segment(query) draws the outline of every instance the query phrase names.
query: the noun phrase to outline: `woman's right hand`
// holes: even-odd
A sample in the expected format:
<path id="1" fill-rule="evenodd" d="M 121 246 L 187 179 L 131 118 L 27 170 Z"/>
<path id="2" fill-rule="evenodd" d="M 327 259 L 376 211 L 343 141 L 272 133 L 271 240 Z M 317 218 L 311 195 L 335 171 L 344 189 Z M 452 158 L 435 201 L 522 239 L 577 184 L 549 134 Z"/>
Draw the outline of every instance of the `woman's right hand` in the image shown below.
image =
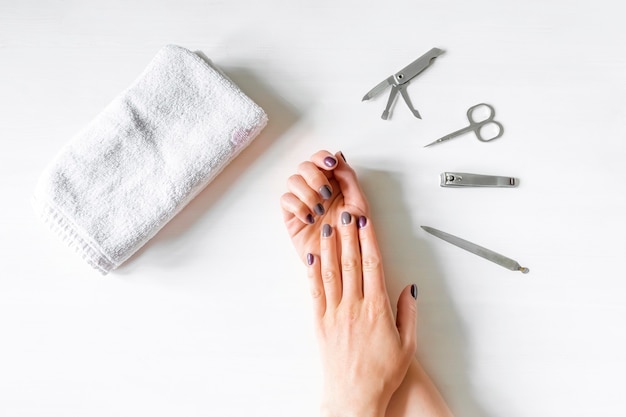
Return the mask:
<path id="1" fill-rule="evenodd" d="M 366 216 L 355 216 L 348 212 L 342 212 L 337 218 L 339 226 L 323 225 L 320 240 L 319 256 L 310 256 L 308 272 L 314 308 L 314 314 L 324 373 L 324 394 L 322 406 L 322 417 L 380 417 L 384 416 L 393 394 L 403 381 L 416 350 L 416 307 L 417 289 L 415 285 L 407 286 L 398 298 L 396 319 L 393 314 L 386 288 L 381 257 L 372 224 Z"/>

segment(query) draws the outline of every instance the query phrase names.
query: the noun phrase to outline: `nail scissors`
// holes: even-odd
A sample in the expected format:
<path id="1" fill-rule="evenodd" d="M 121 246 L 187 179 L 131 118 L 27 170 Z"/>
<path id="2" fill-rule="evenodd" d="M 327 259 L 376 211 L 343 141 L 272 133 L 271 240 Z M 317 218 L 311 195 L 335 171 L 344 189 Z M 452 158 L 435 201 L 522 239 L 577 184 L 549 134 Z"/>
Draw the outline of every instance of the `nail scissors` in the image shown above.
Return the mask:
<path id="1" fill-rule="evenodd" d="M 392 87 L 385 110 L 382 114 L 381 118 L 385 120 L 389 118 L 391 108 L 399 92 L 414 116 L 421 119 L 419 112 L 413 106 L 406 90 L 409 82 L 429 66 L 435 58 L 444 53 L 443 49 L 433 48 L 432 49 L 398 72 L 390 76 L 372 89 L 363 97 L 362 101 L 368 100 L 376 96 L 386 89 L 389 85 Z"/>
<path id="2" fill-rule="evenodd" d="M 467 116 L 470 123 L 466 128 L 461 129 L 442 137 L 424 147 L 427 147 L 436 144 L 441 143 L 459 136 L 468 132 L 473 131 L 478 139 L 483 142 L 488 142 L 500 138 L 503 134 L 504 129 L 501 123 L 494 120 L 495 110 L 491 105 L 484 103 L 480 103 L 468 109 Z M 482 107 L 490 111 L 486 119 L 476 120 L 475 113 Z M 483 135 L 483 128 L 487 128 L 492 134 Z"/>

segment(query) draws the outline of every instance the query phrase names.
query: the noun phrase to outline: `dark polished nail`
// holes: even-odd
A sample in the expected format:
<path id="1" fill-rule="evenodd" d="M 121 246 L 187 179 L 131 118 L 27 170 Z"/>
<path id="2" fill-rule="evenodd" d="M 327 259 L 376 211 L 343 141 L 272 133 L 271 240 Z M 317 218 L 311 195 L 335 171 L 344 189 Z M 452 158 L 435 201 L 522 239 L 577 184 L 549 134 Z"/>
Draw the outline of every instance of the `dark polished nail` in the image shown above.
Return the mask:
<path id="1" fill-rule="evenodd" d="M 329 186 L 325 185 L 320 188 L 319 192 L 323 199 L 327 200 L 328 199 L 332 196 L 332 191 Z"/>
<path id="2" fill-rule="evenodd" d="M 310 214 L 308 214 L 306 218 L 309 224 L 313 224 L 315 221 L 314 217 Z"/>
<path id="3" fill-rule="evenodd" d="M 367 218 L 364 216 L 360 216 L 358 219 L 358 228 L 362 228 L 366 226 L 367 222 Z"/>
<path id="4" fill-rule="evenodd" d="M 318 203 L 314 208 L 314 210 L 316 213 L 316 214 L 320 215 L 324 214 L 325 210 L 323 206 L 323 205 Z"/>
<path id="5" fill-rule="evenodd" d="M 416 284 L 412 284 L 411 289 L 411 294 L 415 300 L 416 298 L 417 300 L 418 290 L 417 286 Z"/>
<path id="6" fill-rule="evenodd" d="M 314 255 L 310 253 L 307 253 L 306 258 L 308 265 L 312 265 L 314 261 Z"/>
<path id="7" fill-rule="evenodd" d="M 330 225 L 328 224 L 324 224 L 322 230 L 322 236 L 324 237 L 328 237 L 331 235 L 332 231 L 332 229 Z"/>
<path id="8" fill-rule="evenodd" d="M 336 159 L 332 157 L 327 157 L 324 159 L 324 163 L 327 167 L 331 168 L 334 167 L 337 163 Z"/>
<path id="9" fill-rule="evenodd" d="M 341 215 L 341 221 L 343 225 L 347 225 L 350 224 L 351 220 L 351 216 L 350 213 L 347 212 L 343 212 Z"/>
<path id="10" fill-rule="evenodd" d="M 340 153 L 340 155 L 344 161 L 345 162 L 347 163 L 347 161 L 342 151 L 338 152 Z"/>

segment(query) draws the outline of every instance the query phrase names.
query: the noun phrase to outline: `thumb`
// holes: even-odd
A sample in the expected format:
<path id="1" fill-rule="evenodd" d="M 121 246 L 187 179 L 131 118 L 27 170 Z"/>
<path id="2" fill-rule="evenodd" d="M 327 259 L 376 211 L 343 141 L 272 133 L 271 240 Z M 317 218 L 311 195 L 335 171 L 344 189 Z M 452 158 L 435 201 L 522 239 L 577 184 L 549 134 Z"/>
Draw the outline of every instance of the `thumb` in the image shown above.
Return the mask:
<path id="1" fill-rule="evenodd" d="M 352 167 L 348 165 L 342 152 L 338 152 L 336 155 L 338 162 L 337 167 L 334 169 L 333 174 L 338 183 L 339 186 L 344 197 L 344 205 L 353 209 L 362 215 L 369 216 L 369 205 L 366 197 L 361 187 L 357 178 L 356 173 Z"/>
<path id="2" fill-rule="evenodd" d="M 400 294 L 397 305 L 397 311 L 396 324 L 403 347 L 407 349 L 411 355 L 415 354 L 417 346 L 417 335 L 416 331 L 417 319 L 417 303 L 416 301 L 418 292 L 417 285 L 413 284 L 406 287 Z"/>

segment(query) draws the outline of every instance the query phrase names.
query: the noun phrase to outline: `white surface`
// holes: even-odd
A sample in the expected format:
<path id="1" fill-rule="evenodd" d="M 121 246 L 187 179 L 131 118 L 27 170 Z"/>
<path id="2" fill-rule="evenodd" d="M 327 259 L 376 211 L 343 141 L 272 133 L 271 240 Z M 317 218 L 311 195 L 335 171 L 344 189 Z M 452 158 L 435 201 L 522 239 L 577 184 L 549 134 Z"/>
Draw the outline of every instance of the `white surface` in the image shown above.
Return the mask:
<path id="1" fill-rule="evenodd" d="M 317 416 L 320 376 L 304 272 L 283 229 L 277 201 L 297 163 L 319 149 L 341 150 L 359 172 L 374 209 L 373 217 L 383 245 L 390 291 L 394 299 L 402 286 L 415 280 L 420 288 L 420 356 L 458 416 L 622 416 L 624 412 L 626 285 L 623 269 L 626 245 L 626 192 L 621 178 L 626 150 L 626 35 L 621 4 L 616 1 L 575 2 L 555 1 L 330 2 L 176 1 L 4 1 L 0 3 L 0 182 L 2 186 L 0 312 L 0 415 L 5 416 Z M 34 217 L 28 203 L 37 176 L 61 146 L 137 76 L 162 45 L 172 43 L 205 53 L 269 113 L 270 123 L 262 135 L 144 249 L 114 275 L 101 277 L 54 237 Z M 414 119 L 400 100 L 389 122 L 380 120 L 387 94 L 361 104 L 361 97 L 378 82 L 435 46 L 447 51 L 408 88 L 423 121 Z M 470 135 L 426 150 L 421 146 L 465 124 L 465 109 L 479 102 L 492 103 L 507 131 L 501 140 L 484 145 Z M 532 270 L 528 276 L 508 271 L 429 236 L 418 227 L 423 224 L 443 229 L 511 256 Z M 437 175 L 446 170 L 512 175 L 522 180 L 514 190 L 441 189 Z"/>

